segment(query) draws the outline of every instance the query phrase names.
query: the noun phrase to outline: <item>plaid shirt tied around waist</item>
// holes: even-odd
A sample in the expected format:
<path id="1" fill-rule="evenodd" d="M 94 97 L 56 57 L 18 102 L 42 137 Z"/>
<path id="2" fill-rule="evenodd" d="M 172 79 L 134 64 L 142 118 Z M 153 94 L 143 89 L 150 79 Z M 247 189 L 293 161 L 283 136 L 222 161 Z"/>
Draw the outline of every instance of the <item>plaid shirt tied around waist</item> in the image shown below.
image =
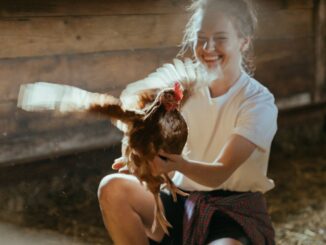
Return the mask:
<path id="1" fill-rule="evenodd" d="M 183 221 L 183 245 L 204 245 L 207 238 L 209 225 L 214 213 L 218 211 L 223 213 L 229 216 L 241 226 L 251 241 L 253 245 L 274 245 L 274 230 L 272 226 L 270 216 L 268 215 L 264 196 L 259 192 L 247 192 L 226 196 L 219 196 L 213 192 L 194 192 L 190 194 L 185 203 L 185 209 Z"/>

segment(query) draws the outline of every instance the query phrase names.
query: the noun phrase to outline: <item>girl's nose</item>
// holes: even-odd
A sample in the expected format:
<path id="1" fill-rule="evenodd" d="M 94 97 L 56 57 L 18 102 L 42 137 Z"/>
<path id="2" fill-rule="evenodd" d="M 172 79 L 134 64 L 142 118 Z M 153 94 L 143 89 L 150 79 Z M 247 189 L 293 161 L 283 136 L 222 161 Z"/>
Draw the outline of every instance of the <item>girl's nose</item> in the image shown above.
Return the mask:
<path id="1" fill-rule="evenodd" d="M 203 47 L 205 51 L 209 52 L 211 51 L 215 51 L 215 43 L 214 38 L 210 37 L 212 38 L 207 39 L 207 40 Z"/>

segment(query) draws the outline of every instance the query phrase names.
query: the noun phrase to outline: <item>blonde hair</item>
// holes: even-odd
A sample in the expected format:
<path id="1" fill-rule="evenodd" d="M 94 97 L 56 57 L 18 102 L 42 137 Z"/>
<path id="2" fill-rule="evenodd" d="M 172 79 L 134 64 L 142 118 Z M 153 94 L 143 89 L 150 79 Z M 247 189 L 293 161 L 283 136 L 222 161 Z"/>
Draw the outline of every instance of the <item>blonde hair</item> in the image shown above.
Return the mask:
<path id="1" fill-rule="evenodd" d="M 255 10 L 251 1 L 249 0 L 193 0 L 192 4 L 187 8 L 192 14 L 186 26 L 183 39 L 181 45 L 180 51 L 178 55 L 182 56 L 189 48 L 194 50 L 197 40 L 197 34 L 201 27 L 201 23 L 203 19 L 204 14 L 206 10 L 213 11 L 220 11 L 226 14 L 231 17 L 234 25 L 238 33 L 239 37 L 249 37 L 253 39 L 256 30 L 257 24 L 257 19 Z M 255 69 L 253 51 L 253 46 L 251 41 L 250 46 L 247 50 L 242 53 L 242 65 L 243 69 L 251 75 L 253 74 Z"/>

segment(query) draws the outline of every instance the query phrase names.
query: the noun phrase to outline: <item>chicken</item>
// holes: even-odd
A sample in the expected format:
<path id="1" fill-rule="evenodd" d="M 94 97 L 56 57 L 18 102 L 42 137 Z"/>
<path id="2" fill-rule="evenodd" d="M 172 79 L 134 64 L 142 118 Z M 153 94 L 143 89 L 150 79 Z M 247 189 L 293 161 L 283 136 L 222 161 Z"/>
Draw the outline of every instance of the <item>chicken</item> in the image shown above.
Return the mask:
<path id="1" fill-rule="evenodd" d="M 128 85 L 122 92 L 120 96 L 120 99 L 126 109 L 142 109 L 151 104 L 154 100 L 156 95 L 160 90 L 169 86 L 175 81 L 179 81 L 183 88 L 183 97 L 180 108 L 182 107 L 195 91 L 201 87 L 206 86 L 218 76 L 216 73 L 210 73 L 202 66 L 198 63 L 194 64 L 190 59 L 187 58 L 183 61 L 174 58 L 173 64 L 165 64 L 154 72 L 150 74 L 144 79 L 135 82 Z M 127 148 L 127 139 L 122 139 L 122 156 L 114 160 L 113 169 L 117 169 L 127 164 L 123 153 L 126 146 Z M 127 131 L 128 126 L 120 121 L 113 120 L 112 122 L 122 131 Z"/>
<path id="2" fill-rule="evenodd" d="M 155 221 L 153 224 L 153 230 L 159 223 L 167 234 L 168 232 L 167 227 L 170 226 L 164 215 L 164 209 L 161 202 L 159 194 L 162 184 L 166 186 L 175 198 L 177 192 L 183 195 L 186 194 L 177 189 L 167 174 L 157 176 L 153 175 L 150 163 L 157 154 L 160 149 L 169 153 L 180 154 L 186 142 L 188 133 L 186 122 L 178 110 L 183 96 L 183 92 L 179 83 L 176 83 L 173 88 L 167 88 L 160 91 L 150 105 L 141 110 L 127 110 L 123 108 L 120 100 L 110 95 L 91 93 L 70 86 L 45 83 L 38 83 L 30 85 L 25 85 L 22 89 L 20 96 L 19 106 L 27 110 L 35 109 L 37 103 L 37 109 L 42 110 L 47 108 L 58 109 L 65 112 L 78 109 L 87 112 L 107 117 L 113 119 L 119 120 L 128 126 L 128 130 L 124 132 L 124 136 L 125 146 L 123 150 L 123 155 L 129 170 L 134 175 L 152 192 L 155 198 Z M 39 103 L 38 99 L 33 96 L 38 91 L 47 94 L 43 103 Z M 74 103 L 73 94 L 84 97 L 84 103 Z M 29 100 L 33 105 L 27 103 Z"/>
<path id="3" fill-rule="evenodd" d="M 164 216 L 164 209 L 161 202 L 159 194 L 162 184 L 166 186 L 176 199 L 176 193 L 183 195 L 187 195 L 176 187 L 167 174 L 157 176 L 153 175 L 151 167 L 151 162 L 161 149 L 168 153 L 181 154 L 187 140 L 188 132 L 187 125 L 179 110 L 180 103 L 183 96 L 180 84 L 176 83 L 174 88 L 166 88 L 159 92 L 154 101 L 150 106 L 143 110 L 138 112 L 134 111 L 124 111 L 120 108 L 112 107 L 111 103 L 104 105 L 93 105 L 87 110 L 94 113 L 99 113 L 120 120 L 129 125 L 125 137 L 126 146 L 123 153 L 125 159 L 126 159 L 129 171 L 139 179 L 141 183 L 145 183 L 146 187 L 153 193 L 155 200 L 155 222 L 153 225 L 153 230 L 158 222 L 164 230 L 168 234 L 167 226 L 171 226 Z"/>
<path id="4" fill-rule="evenodd" d="M 150 163 L 161 149 L 168 153 L 181 154 L 187 140 L 188 131 L 186 123 L 179 110 L 180 106 L 190 97 L 193 90 L 206 84 L 211 80 L 209 76 L 204 76 L 190 60 L 182 61 L 174 60 L 174 65 L 166 64 L 143 80 L 128 85 L 119 98 L 106 94 L 92 93 L 75 87 L 44 82 L 22 85 L 18 99 L 18 106 L 29 111 L 35 111 L 52 109 L 62 112 L 68 112 L 81 111 L 104 116 L 112 120 L 116 126 L 124 132 L 122 147 L 122 156 L 114 162 L 126 164 L 131 173 L 135 175 L 153 194 L 155 198 L 155 217 L 153 225 L 153 230 L 158 223 L 167 234 L 170 225 L 164 215 L 164 209 L 159 194 L 162 186 L 168 188 L 175 200 L 176 194 L 187 195 L 175 186 L 167 174 L 157 176 L 153 175 Z M 176 82 L 173 88 L 173 81 L 180 81 L 182 85 Z"/>

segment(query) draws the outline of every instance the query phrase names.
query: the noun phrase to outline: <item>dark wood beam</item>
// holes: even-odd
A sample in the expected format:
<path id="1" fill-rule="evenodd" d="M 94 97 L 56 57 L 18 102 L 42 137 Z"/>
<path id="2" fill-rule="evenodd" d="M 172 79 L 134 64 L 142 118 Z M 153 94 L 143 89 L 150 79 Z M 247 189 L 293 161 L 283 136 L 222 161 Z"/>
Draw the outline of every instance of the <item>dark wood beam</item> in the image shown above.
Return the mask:
<path id="1" fill-rule="evenodd" d="M 326 33 L 325 29 L 326 27 L 325 23 L 326 19 L 326 0 L 315 0 L 315 60 L 316 64 L 315 71 L 315 89 L 314 98 L 317 103 L 326 99 L 326 54 L 325 49 Z"/>

